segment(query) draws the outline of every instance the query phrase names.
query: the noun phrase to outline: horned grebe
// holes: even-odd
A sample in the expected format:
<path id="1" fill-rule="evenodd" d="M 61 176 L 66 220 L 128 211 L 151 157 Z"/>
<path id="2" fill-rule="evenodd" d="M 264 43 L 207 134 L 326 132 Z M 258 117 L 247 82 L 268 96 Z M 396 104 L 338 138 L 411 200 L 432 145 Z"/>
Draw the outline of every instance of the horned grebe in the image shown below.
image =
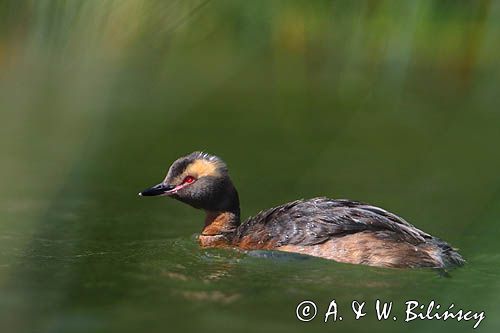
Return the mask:
<path id="1" fill-rule="evenodd" d="M 206 212 L 205 224 L 198 241 L 202 247 L 233 247 L 248 250 L 266 249 L 300 253 L 334 260 L 339 262 L 387 267 L 427 267 L 440 268 L 463 265 L 466 261 L 449 244 L 418 229 L 400 217 L 383 209 L 356 201 L 320 197 L 306 200 L 298 200 L 263 211 L 241 223 L 239 200 L 238 194 L 229 176 L 226 164 L 218 157 L 201 152 L 194 152 L 175 161 L 170 168 L 164 182 L 138 193 L 142 196 L 169 196 Z"/>

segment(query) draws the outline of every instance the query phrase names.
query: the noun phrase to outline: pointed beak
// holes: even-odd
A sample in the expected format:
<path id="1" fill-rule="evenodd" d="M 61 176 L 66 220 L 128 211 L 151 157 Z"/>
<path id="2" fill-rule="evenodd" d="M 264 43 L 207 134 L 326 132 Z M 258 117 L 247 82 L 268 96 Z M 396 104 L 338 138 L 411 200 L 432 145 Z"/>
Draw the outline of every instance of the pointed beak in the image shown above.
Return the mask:
<path id="1" fill-rule="evenodd" d="M 169 195 L 175 188 L 175 186 L 162 183 L 159 184 L 151 187 L 144 190 L 137 195 L 141 196 L 152 196 Z"/>

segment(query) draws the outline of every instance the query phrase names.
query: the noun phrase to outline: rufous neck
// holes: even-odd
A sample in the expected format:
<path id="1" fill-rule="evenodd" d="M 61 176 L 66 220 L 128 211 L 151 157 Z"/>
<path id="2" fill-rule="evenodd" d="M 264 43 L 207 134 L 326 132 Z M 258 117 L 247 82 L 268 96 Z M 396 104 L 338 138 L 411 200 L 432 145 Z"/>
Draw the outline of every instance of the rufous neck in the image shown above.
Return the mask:
<path id="1" fill-rule="evenodd" d="M 207 211 L 206 213 L 205 224 L 201 235 L 207 236 L 224 235 L 229 235 L 235 232 L 240 223 L 239 212 L 229 212 L 231 211 L 219 212 Z"/>

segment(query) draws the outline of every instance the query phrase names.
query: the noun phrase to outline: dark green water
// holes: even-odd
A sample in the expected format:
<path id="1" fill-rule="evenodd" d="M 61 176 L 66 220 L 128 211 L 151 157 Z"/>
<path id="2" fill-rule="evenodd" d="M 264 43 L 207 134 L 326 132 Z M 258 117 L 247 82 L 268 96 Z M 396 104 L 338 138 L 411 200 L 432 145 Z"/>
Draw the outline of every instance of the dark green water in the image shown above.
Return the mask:
<path id="1" fill-rule="evenodd" d="M 337 331 L 386 332 L 471 332 L 474 321 L 404 321 L 405 300 L 436 301 L 445 309 L 453 302 L 456 308 L 485 312 L 486 317 L 476 331 L 497 332 L 500 328 L 500 253 L 498 224 L 500 217 L 500 115 L 498 111 L 500 79 L 500 2 L 494 1 L 356 1 L 6 1 L 0 2 L 0 113 L 1 117 L 0 256 L 0 332 L 193 332 L 197 331 L 268 332 Z M 195 150 L 204 150 L 225 158 L 239 192 L 245 217 L 272 206 L 298 198 L 320 196 L 357 199 L 387 208 L 459 248 L 469 263 L 446 278 L 427 270 L 392 270 L 342 264 L 319 259 L 199 249 L 193 235 L 201 230 L 203 213 L 165 198 L 137 198 L 138 191 L 161 180 L 173 159 Z M 295 319 L 295 307 L 303 300 L 314 300 L 318 306 L 318 317 L 306 324 Z M 377 321 L 374 312 L 374 300 L 392 301 L 397 320 Z M 325 311 L 334 298 L 344 321 L 323 323 Z M 367 301 L 365 317 L 356 321 L 350 308 L 351 300 Z"/>

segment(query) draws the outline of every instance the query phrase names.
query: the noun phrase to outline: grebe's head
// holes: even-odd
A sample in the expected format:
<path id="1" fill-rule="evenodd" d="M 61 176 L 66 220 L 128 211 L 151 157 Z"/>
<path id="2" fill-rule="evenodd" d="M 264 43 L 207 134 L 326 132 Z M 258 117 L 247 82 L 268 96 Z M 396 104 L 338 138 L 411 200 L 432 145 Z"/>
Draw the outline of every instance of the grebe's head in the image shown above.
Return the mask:
<path id="1" fill-rule="evenodd" d="M 194 152 L 178 159 L 171 165 L 163 182 L 147 189 L 139 193 L 140 196 L 169 196 L 199 209 L 203 209 L 207 211 L 226 211 L 239 212 L 239 202 L 238 195 L 230 179 L 226 165 L 219 157 L 201 152 Z"/>

